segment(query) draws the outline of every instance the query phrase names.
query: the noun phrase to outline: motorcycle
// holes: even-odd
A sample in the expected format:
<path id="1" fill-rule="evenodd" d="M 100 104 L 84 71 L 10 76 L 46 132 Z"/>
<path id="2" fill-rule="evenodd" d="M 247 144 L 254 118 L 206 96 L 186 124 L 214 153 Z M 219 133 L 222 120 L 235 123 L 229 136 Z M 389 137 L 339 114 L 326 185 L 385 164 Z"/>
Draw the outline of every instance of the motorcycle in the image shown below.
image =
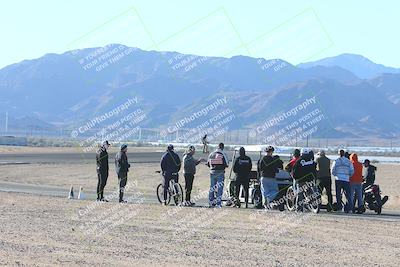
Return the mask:
<path id="1" fill-rule="evenodd" d="M 381 197 L 381 191 L 379 185 L 375 184 L 373 184 L 364 187 L 364 207 L 374 211 L 378 214 L 381 214 L 383 205 L 388 201 L 389 197 L 387 196 Z"/>

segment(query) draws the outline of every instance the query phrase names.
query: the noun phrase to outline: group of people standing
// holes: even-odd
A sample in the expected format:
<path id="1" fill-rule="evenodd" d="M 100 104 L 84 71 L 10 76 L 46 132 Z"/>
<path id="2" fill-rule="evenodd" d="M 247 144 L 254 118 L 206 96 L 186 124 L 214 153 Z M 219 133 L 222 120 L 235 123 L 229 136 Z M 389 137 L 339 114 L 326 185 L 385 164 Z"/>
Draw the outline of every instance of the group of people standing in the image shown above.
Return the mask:
<path id="1" fill-rule="evenodd" d="M 344 209 L 345 212 L 355 211 L 355 202 L 358 206 L 357 213 L 364 213 L 363 196 L 363 190 L 365 186 L 374 184 L 376 167 L 370 164 L 368 159 L 360 164 L 357 153 L 349 154 L 343 150 L 339 150 L 339 156 L 331 165 L 331 160 L 326 156 L 324 151 L 318 152 L 315 158 L 312 150 L 307 148 L 295 149 L 292 158 L 284 169 L 281 158 L 274 154 L 274 147 L 269 146 L 265 149 L 265 153 L 257 163 L 257 171 L 260 177 L 261 191 L 265 207 L 275 202 L 279 196 L 279 187 L 275 177 L 279 171 L 285 169 L 290 174 L 300 187 L 310 182 L 314 182 L 322 194 L 325 190 L 328 200 L 327 211 Z M 215 151 L 210 153 L 207 160 L 193 158 L 196 151 L 194 146 L 189 146 L 185 152 L 182 161 L 171 144 L 161 158 L 161 167 L 163 178 L 163 190 L 164 203 L 167 204 L 168 185 L 173 178 L 177 183 L 179 174 L 183 162 L 183 173 L 185 180 L 185 206 L 192 206 L 196 204 L 190 200 L 197 165 L 204 161 L 210 170 L 210 189 L 208 193 L 209 207 L 221 207 L 225 176 L 225 170 L 229 164 L 229 159 L 224 150 L 224 144 L 220 143 Z M 232 170 L 235 174 L 234 191 L 235 206 L 240 207 L 239 195 L 240 187 L 244 188 L 245 206 L 248 208 L 250 175 L 252 168 L 252 159 L 246 155 L 245 148 L 241 147 L 238 156 L 233 164 Z M 104 198 L 103 192 L 107 182 L 109 169 L 107 148 L 111 145 L 105 140 L 96 155 L 98 181 L 97 190 L 97 201 L 109 201 Z M 119 182 L 119 202 L 124 203 L 124 191 L 130 166 L 127 155 L 127 144 L 122 144 L 115 157 L 115 168 Z M 336 204 L 333 203 L 332 190 L 332 175 L 335 180 Z M 342 198 L 343 192 L 346 198 L 346 202 L 343 206 Z M 277 205 L 279 209 L 283 211 L 283 207 Z"/>
<path id="2" fill-rule="evenodd" d="M 98 181 L 97 188 L 97 201 L 109 202 L 104 196 L 104 189 L 107 183 L 108 178 L 109 174 L 108 149 L 110 145 L 107 140 L 102 143 L 100 148 L 96 154 L 96 161 Z M 119 203 L 125 203 L 127 202 L 123 199 L 125 187 L 127 183 L 127 180 L 129 169 L 131 166 L 128 161 L 127 152 L 127 144 L 122 144 L 119 151 L 116 153 L 115 160 L 115 168 L 119 183 Z"/>

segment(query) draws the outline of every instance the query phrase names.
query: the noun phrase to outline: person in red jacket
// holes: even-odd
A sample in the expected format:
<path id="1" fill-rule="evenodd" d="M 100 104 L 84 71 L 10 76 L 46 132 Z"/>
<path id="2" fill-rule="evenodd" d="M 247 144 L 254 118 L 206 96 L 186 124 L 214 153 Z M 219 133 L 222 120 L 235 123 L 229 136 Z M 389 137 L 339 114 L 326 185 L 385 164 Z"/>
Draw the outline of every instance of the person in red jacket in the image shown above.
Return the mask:
<path id="1" fill-rule="evenodd" d="M 354 214 L 355 210 L 355 196 L 356 194 L 358 204 L 358 208 L 357 213 L 361 213 L 364 211 L 363 198 L 362 188 L 363 176 L 362 177 L 363 166 L 358 160 L 358 155 L 354 153 L 350 155 L 350 160 L 352 163 L 354 167 L 354 172 L 353 176 L 350 177 L 350 207 Z"/>
<path id="2" fill-rule="evenodd" d="M 300 151 L 299 149 L 295 149 L 293 155 L 292 159 L 289 162 L 285 168 L 286 171 L 290 173 L 291 173 L 296 162 L 300 157 Z"/>

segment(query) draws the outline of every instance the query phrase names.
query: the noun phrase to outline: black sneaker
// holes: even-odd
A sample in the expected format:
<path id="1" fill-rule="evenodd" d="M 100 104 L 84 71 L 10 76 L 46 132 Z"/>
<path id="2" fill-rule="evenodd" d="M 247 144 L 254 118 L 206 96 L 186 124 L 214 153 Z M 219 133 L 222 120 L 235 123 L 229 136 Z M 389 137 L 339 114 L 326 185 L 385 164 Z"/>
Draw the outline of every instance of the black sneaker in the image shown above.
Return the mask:
<path id="1" fill-rule="evenodd" d="M 127 203 L 127 201 L 123 200 L 119 200 L 119 203 Z"/>
<path id="2" fill-rule="evenodd" d="M 103 198 L 101 199 L 100 200 L 100 201 L 105 202 L 109 202 L 107 199 Z"/>

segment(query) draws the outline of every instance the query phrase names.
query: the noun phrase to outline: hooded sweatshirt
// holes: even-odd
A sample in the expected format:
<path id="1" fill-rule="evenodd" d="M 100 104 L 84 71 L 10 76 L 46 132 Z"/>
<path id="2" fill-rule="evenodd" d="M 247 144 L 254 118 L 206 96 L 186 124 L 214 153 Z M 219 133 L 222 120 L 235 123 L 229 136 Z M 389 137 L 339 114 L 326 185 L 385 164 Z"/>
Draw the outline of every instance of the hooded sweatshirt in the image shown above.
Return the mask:
<path id="1" fill-rule="evenodd" d="M 240 156 L 236 158 L 233 168 L 233 171 L 236 175 L 238 177 L 248 178 L 250 174 L 252 167 L 252 163 L 251 158 L 245 155 L 245 150 L 242 148 L 239 149 Z"/>
<path id="2" fill-rule="evenodd" d="M 362 173 L 363 169 L 363 165 L 358 161 L 358 157 L 357 154 L 354 153 L 350 155 L 350 161 L 352 162 L 354 169 L 354 173 L 350 178 L 350 183 L 355 184 L 361 184 L 363 181 Z"/>

